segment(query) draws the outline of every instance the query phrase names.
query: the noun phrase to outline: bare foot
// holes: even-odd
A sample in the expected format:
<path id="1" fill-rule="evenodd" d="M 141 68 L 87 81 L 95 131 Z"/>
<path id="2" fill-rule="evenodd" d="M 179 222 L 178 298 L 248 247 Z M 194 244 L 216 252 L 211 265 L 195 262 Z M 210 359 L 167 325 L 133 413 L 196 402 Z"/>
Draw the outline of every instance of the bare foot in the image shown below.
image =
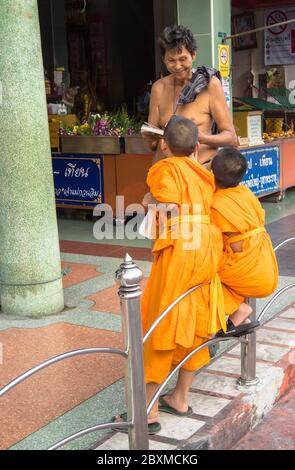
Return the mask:
<path id="1" fill-rule="evenodd" d="M 165 395 L 164 399 L 167 404 L 175 409 L 180 412 L 187 412 L 188 410 L 188 404 L 180 401 L 179 399 L 175 398 L 173 394 L 169 395 Z"/>
<path id="2" fill-rule="evenodd" d="M 234 326 L 238 326 L 241 324 L 245 323 L 249 323 L 250 320 L 246 322 L 246 321 L 251 314 L 253 310 L 252 309 L 248 304 L 244 303 L 242 303 L 237 310 L 230 317 L 230 319 L 234 325 Z"/>

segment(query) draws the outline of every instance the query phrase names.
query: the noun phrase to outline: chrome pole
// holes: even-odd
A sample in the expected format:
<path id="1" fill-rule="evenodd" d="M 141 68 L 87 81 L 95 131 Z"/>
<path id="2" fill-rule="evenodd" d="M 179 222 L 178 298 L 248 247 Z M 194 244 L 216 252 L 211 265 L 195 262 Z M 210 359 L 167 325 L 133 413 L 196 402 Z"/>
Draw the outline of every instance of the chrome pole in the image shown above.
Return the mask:
<path id="1" fill-rule="evenodd" d="M 258 384 L 259 380 L 256 375 L 256 332 L 254 331 L 241 339 L 241 375 L 237 382 L 241 386 L 249 388 Z M 251 298 L 246 302 L 252 307 L 253 311 L 250 316 L 250 320 L 255 322 L 256 316 L 256 299 Z"/>
<path id="2" fill-rule="evenodd" d="M 142 292 L 139 283 L 143 278 L 143 274 L 127 253 L 124 260 L 116 272 L 116 281 L 120 286 L 119 291 L 123 328 L 124 340 L 128 355 L 127 361 L 128 369 L 126 376 L 127 421 L 131 421 L 133 425 L 128 431 L 130 450 L 149 450 L 146 404 L 146 390 L 144 374 L 143 355 L 142 330 L 140 300 Z"/>

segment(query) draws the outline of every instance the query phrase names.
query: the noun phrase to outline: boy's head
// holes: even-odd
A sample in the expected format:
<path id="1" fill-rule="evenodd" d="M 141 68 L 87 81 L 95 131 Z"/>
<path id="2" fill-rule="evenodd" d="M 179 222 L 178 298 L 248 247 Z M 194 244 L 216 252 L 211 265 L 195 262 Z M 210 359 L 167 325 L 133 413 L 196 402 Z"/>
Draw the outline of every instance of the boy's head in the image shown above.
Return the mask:
<path id="1" fill-rule="evenodd" d="M 216 183 L 218 187 L 223 188 L 227 188 L 236 187 L 242 180 L 246 172 L 248 167 L 246 158 L 236 149 L 231 147 L 225 147 L 218 151 L 212 162 L 211 168 L 214 174 Z"/>
<path id="2" fill-rule="evenodd" d="M 173 156 L 190 156 L 195 150 L 198 143 L 198 129 L 195 123 L 191 120 L 181 116 L 174 115 L 169 121 L 166 126 L 164 132 L 164 140 L 169 148 Z"/>

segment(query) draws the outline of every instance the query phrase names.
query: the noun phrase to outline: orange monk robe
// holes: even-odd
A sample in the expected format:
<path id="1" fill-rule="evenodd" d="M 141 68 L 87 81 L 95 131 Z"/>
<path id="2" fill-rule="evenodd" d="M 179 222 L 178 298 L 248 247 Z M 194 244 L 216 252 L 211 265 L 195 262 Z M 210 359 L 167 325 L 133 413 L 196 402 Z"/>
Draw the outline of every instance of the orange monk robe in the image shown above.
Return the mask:
<path id="1" fill-rule="evenodd" d="M 183 250 L 183 243 L 189 242 L 181 237 L 173 240 L 169 231 L 166 239 L 156 238 L 153 249 L 154 259 L 149 280 L 142 301 L 142 309 L 143 329 L 145 333 L 161 313 L 175 300 L 193 286 L 206 283 L 205 286 L 193 292 L 172 309 L 157 327 L 145 346 L 145 358 L 146 380 L 160 383 L 165 378 L 164 367 L 161 360 L 165 355 L 157 355 L 154 351 L 163 352 L 174 351 L 172 362 L 185 356 L 188 349 L 200 344 L 212 333 L 225 326 L 225 322 L 221 317 L 210 318 L 210 288 L 209 284 L 216 274 L 221 261 L 222 249 L 222 239 L 220 230 L 209 222 L 199 225 L 201 232 L 201 241 L 199 249 Z M 154 198 L 161 203 L 188 204 L 192 215 L 193 204 L 199 204 L 201 215 L 209 215 L 213 197 L 214 185 L 214 179 L 212 174 L 195 161 L 187 157 L 171 157 L 154 164 L 148 172 L 147 183 Z M 204 348 L 201 352 L 197 353 L 194 364 L 201 366 L 209 362 L 208 348 Z M 161 371 L 156 372 L 157 368 L 154 363 L 158 360 Z M 224 308 L 222 314 L 225 320 Z"/>
<path id="2" fill-rule="evenodd" d="M 278 280 L 278 269 L 275 255 L 270 238 L 265 230 L 247 237 L 247 232 L 264 226 L 265 220 L 265 213 L 257 197 L 244 184 L 234 188 L 220 189 L 215 192 L 212 207 L 212 220 L 223 232 L 237 232 L 245 235 L 243 242 L 243 252 L 233 252 L 226 236 L 224 236 L 225 243 L 221 269 L 218 272 L 223 285 L 225 305 L 225 310 L 228 315 L 232 314 L 246 297 L 264 297 L 273 293 L 277 286 Z"/>

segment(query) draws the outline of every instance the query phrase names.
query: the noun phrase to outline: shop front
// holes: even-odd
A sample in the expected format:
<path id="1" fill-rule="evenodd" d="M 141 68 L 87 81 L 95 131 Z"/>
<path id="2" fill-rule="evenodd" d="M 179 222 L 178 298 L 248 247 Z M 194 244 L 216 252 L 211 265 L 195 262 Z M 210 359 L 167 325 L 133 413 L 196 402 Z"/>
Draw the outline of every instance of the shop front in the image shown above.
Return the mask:
<path id="1" fill-rule="evenodd" d="M 51 0 L 52 26 L 55 33 L 51 44 L 55 59 L 50 62 L 44 27 L 42 34 L 41 7 L 40 16 L 44 62 L 46 71 L 47 97 L 51 130 L 52 156 L 57 206 L 91 209 L 98 203 L 108 203 L 115 211 L 116 195 L 124 196 L 125 206 L 140 203 L 147 189 L 146 176 L 152 162 L 152 155 L 139 134 L 140 124 L 147 119 L 151 83 L 164 73 L 155 40 L 164 26 L 172 23 L 185 24 L 194 32 L 198 43 L 197 65 L 213 66 L 222 70 L 222 83 L 228 104 L 231 108 L 241 151 L 247 158 L 249 169 L 244 181 L 259 198 L 276 192 L 280 201 L 286 189 L 295 185 L 295 171 L 293 161 L 295 146 L 295 106 L 290 99 L 291 91 L 288 86 L 295 62 L 291 53 L 286 64 L 274 63 L 281 58 L 269 56 L 269 39 L 262 30 L 247 36 L 224 39 L 228 36 L 267 25 L 275 10 L 274 2 L 252 1 L 246 12 L 242 2 L 228 0 L 214 1 L 207 5 L 198 0 L 193 3 L 182 0 L 145 0 L 141 2 L 110 0 L 66 0 L 62 3 Z M 292 15 L 293 1 L 282 7 L 286 16 Z"/>

